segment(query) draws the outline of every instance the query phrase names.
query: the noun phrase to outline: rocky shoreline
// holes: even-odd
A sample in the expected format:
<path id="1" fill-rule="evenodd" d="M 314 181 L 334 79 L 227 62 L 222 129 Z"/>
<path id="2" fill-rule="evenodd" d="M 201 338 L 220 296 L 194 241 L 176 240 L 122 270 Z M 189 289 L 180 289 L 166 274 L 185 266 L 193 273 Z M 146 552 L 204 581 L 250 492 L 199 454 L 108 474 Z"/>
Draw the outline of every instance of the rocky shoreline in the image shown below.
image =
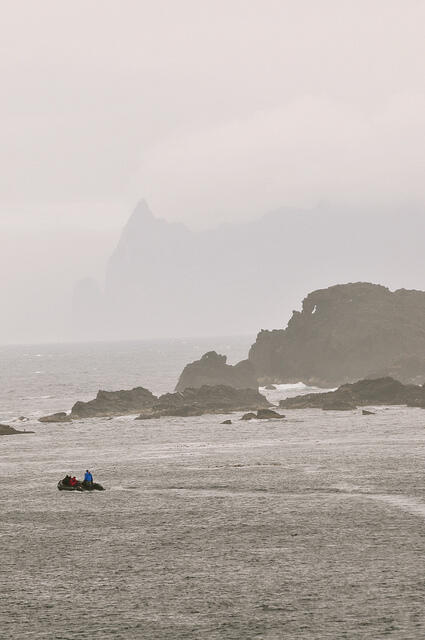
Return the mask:
<path id="1" fill-rule="evenodd" d="M 95 399 L 87 402 L 78 401 L 74 405 L 70 413 L 60 412 L 39 418 L 40 423 L 63 423 L 78 419 L 97 417 L 108 417 L 138 414 L 138 419 L 158 418 L 164 416 L 178 416 L 183 417 L 225 413 L 240 411 L 251 411 L 268 408 L 272 404 L 256 389 L 237 389 L 227 385 L 204 385 L 198 388 L 186 388 L 183 392 L 168 393 L 158 397 L 143 387 L 112 392 L 100 390 Z"/>
<path id="2" fill-rule="evenodd" d="M 285 409 L 319 408 L 325 410 L 335 410 L 340 411 L 356 409 L 361 406 L 392 405 L 402 405 L 425 408 L 425 385 L 405 385 L 389 376 L 381 378 L 361 380 L 355 383 L 342 385 L 337 390 L 330 392 L 306 394 L 279 401 L 279 407 Z"/>
<path id="3" fill-rule="evenodd" d="M 112 392 L 99 391 L 95 399 L 87 402 L 78 401 L 74 405 L 70 413 L 60 412 L 39 418 L 41 423 L 68 423 L 74 420 L 97 417 L 110 417 L 128 415 L 135 415 L 137 420 L 143 420 L 170 416 L 181 417 L 200 416 L 206 414 L 223 414 L 241 411 L 246 413 L 241 420 L 260 419 L 281 419 L 285 416 L 274 411 L 273 405 L 257 389 L 238 389 L 225 385 L 204 385 L 197 388 L 187 388 L 181 392 L 167 393 L 157 397 L 143 387 Z M 359 407 L 385 405 L 402 405 L 425 408 L 425 385 L 405 385 L 390 377 L 367 379 L 342 385 L 335 391 L 306 394 L 280 400 L 279 409 L 295 409 L 316 408 L 325 410 L 346 411 L 354 410 Z M 366 416 L 372 412 L 362 411 Z"/>
<path id="4" fill-rule="evenodd" d="M 183 392 L 165 394 L 159 398 L 150 409 L 145 409 L 136 419 L 158 418 L 164 416 L 178 416 L 182 417 L 195 416 L 206 414 L 219 414 L 256 409 L 264 409 L 270 406 L 269 401 L 256 390 L 252 389 L 237 389 L 224 385 L 209 386 L 205 385 L 199 388 L 186 388 Z"/>

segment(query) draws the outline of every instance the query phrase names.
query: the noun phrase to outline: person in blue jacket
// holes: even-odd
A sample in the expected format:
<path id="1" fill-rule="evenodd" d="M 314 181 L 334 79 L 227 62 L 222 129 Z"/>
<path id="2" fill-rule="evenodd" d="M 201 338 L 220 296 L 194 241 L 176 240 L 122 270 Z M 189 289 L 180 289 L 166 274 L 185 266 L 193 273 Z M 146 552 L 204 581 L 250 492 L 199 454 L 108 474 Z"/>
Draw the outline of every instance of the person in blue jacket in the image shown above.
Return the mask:
<path id="1" fill-rule="evenodd" d="M 93 485 L 93 477 L 90 471 L 88 470 L 86 470 L 84 477 L 84 484 L 89 485 Z"/>

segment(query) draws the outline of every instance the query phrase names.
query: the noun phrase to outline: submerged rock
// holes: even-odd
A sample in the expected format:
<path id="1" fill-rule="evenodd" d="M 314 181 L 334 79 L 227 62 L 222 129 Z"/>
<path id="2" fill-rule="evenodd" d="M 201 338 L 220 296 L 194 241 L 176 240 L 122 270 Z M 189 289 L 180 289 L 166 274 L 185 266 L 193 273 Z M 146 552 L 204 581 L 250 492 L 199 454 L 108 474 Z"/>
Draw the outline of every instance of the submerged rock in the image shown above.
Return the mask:
<path id="1" fill-rule="evenodd" d="M 200 360 L 195 361 L 187 365 L 181 374 L 176 387 L 176 391 L 183 391 L 187 388 L 195 388 L 205 386 L 225 385 L 239 389 L 258 388 L 257 377 L 253 365 L 247 360 L 242 361 L 233 366 L 227 364 L 227 357 L 224 355 L 219 355 L 214 351 L 210 351 L 202 356 Z"/>
<path id="2" fill-rule="evenodd" d="M 326 410 L 351 410 L 363 405 L 405 405 L 417 407 L 425 407 L 425 386 L 409 385 L 404 385 L 400 382 L 390 377 L 361 380 L 357 382 L 340 386 L 336 391 L 324 393 L 314 393 L 281 400 L 279 406 L 286 409 L 313 408 L 320 408 Z"/>
<path id="3" fill-rule="evenodd" d="M 232 424 L 232 420 L 228 419 L 226 420 L 225 420 L 220 424 L 224 424 L 227 425 Z"/>
<path id="4" fill-rule="evenodd" d="M 23 431 L 17 430 L 14 428 L 8 425 L 2 424 L 0 424 L 0 436 L 7 435 L 26 434 L 30 434 L 35 433 L 32 431 Z"/>
<path id="5" fill-rule="evenodd" d="M 267 390 L 276 390 L 277 387 L 275 385 L 271 384 L 267 384 L 264 388 Z"/>
<path id="6" fill-rule="evenodd" d="M 98 390 L 96 398 L 87 402 L 77 401 L 72 408 L 70 416 L 72 418 L 105 417 L 109 416 L 135 414 L 145 409 L 153 406 L 157 399 L 149 390 L 142 387 L 138 387 L 130 390 L 108 391 Z"/>
<path id="7" fill-rule="evenodd" d="M 72 421 L 70 415 L 65 412 L 58 412 L 53 414 L 52 414 L 39 418 L 39 421 L 43 423 L 60 423 L 68 422 Z"/>
<path id="8" fill-rule="evenodd" d="M 146 419 L 164 416 L 197 416 L 209 413 L 226 413 L 248 409 L 267 408 L 270 404 L 267 399 L 256 390 L 252 389 L 237 389 L 224 385 L 205 385 L 199 388 L 187 388 L 182 392 L 168 393 L 159 397 L 152 406 L 144 409 L 136 419 Z"/>
<path id="9" fill-rule="evenodd" d="M 364 416 L 369 415 L 375 415 L 375 413 L 374 412 L 363 409 L 362 411 L 362 415 Z"/>
<path id="10" fill-rule="evenodd" d="M 258 418 L 254 412 L 248 412 L 241 416 L 243 417 L 239 418 L 244 421 L 247 421 Z"/>

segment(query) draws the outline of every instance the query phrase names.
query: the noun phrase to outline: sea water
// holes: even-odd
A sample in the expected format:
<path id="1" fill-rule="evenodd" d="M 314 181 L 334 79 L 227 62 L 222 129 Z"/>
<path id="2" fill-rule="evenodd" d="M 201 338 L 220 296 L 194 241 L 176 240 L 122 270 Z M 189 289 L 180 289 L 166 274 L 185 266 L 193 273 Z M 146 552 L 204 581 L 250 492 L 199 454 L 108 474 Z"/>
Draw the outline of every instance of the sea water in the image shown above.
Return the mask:
<path id="1" fill-rule="evenodd" d="M 88 400 L 99 390 L 144 386 L 159 394 L 173 389 L 183 365 L 213 348 L 228 355 L 232 363 L 246 356 L 252 337 L 219 339 L 105 344 L 0 347 L 0 422 L 36 433 L 0 437 L 0 524 L 1 546 L 0 583 L 0 639 L 207 638 L 217 639 L 424 638 L 425 554 L 425 410 L 377 406 L 375 416 L 362 416 L 360 411 L 291 410 L 283 420 L 240 422 L 240 414 L 136 421 L 133 416 L 82 420 L 66 424 L 41 424 L 36 419 L 42 414 L 69 409 L 77 399 Z M 87 467 L 106 488 L 104 493 L 58 492 L 56 482 L 68 472 L 81 476 Z M 311 390 L 298 385 L 280 386 L 267 394 L 271 401 Z M 231 417 L 232 425 L 220 424 Z"/>

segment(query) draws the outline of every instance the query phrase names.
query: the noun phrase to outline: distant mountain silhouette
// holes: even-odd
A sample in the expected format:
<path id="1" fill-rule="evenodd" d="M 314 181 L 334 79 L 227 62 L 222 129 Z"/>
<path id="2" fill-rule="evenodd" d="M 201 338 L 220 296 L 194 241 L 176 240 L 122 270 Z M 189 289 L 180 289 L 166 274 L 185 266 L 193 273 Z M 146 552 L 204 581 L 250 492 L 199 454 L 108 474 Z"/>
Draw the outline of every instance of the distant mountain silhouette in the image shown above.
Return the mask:
<path id="1" fill-rule="evenodd" d="M 79 338 L 137 338 L 255 333 L 261 328 L 284 326 L 306 291 L 323 288 L 338 282 L 374 281 L 395 287 L 424 288 L 425 256 L 422 246 L 425 229 L 425 216 L 413 208 L 358 212 L 324 205 L 311 210 L 280 209 L 252 222 L 222 226 L 197 233 L 183 225 L 156 218 L 143 199 L 133 212 L 109 261 L 104 288 L 97 289 L 94 283 L 88 280 L 76 286 L 73 303 L 74 328 Z"/>

